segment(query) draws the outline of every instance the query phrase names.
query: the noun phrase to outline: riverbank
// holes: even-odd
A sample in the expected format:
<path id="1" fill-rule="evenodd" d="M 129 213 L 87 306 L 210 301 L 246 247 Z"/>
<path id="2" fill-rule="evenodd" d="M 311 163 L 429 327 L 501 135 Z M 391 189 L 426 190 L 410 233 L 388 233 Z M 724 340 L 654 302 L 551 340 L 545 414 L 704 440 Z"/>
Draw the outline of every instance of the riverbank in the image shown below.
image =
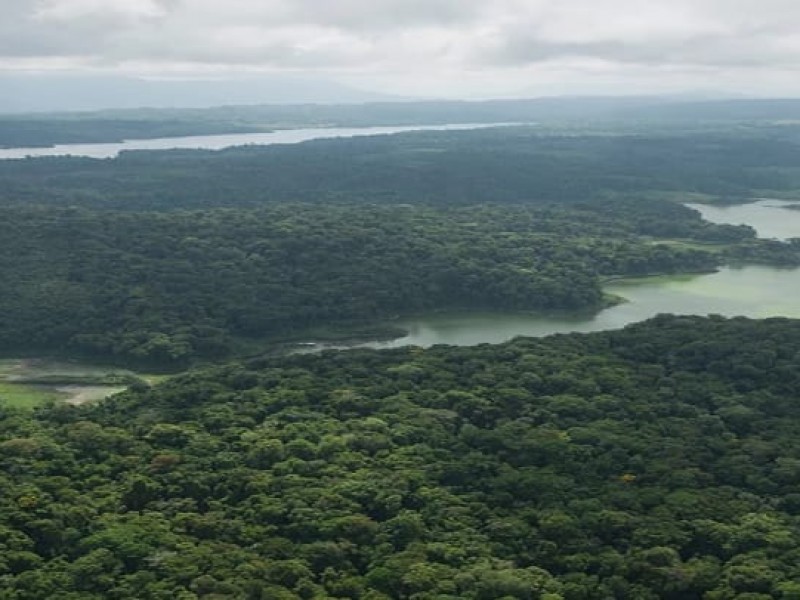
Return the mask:
<path id="1" fill-rule="evenodd" d="M 800 221 L 797 217 L 798 201 L 772 198 L 752 198 L 745 202 L 735 204 L 719 205 L 692 203 L 685 203 L 686 207 L 699 211 L 703 219 L 712 223 L 737 226 L 746 225 L 752 228 L 760 239 L 769 239 L 783 241 L 796 237 L 800 237 Z"/>
<path id="2" fill-rule="evenodd" d="M 88 364 L 74 361 L 67 361 L 37 358 L 0 359 L 0 405 L 23 409 L 32 409 L 39 405 L 53 401 L 60 401 L 75 405 L 102 400 L 112 395 L 123 392 L 132 386 L 148 386 L 160 380 L 162 376 L 141 374 L 125 369 Z"/>
<path id="3" fill-rule="evenodd" d="M 27 146 L 23 147 L 0 148 L 0 160 L 16 160 L 37 157 L 74 156 L 100 159 L 115 158 L 123 152 L 133 151 L 188 150 L 208 150 L 215 151 L 234 147 L 252 145 L 264 146 L 278 144 L 296 144 L 319 139 L 344 138 L 386 135 L 419 131 L 455 131 L 526 125 L 528 123 L 455 123 L 436 125 L 385 126 L 351 127 L 321 127 L 282 129 L 273 128 L 252 132 L 219 133 L 163 137 L 136 138 L 129 136 L 118 142 L 105 142 L 61 143 L 48 147 Z"/>
<path id="4" fill-rule="evenodd" d="M 795 300 L 800 294 L 800 268 L 786 269 L 764 266 L 749 265 L 742 267 L 724 267 L 712 273 L 674 274 L 640 278 L 617 278 L 604 284 L 604 306 L 592 310 L 533 312 L 483 312 L 455 310 L 400 317 L 373 324 L 355 323 L 353 328 L 327 327 L 308 330 L 267 343 L 262 339 L 248 347 L 251 352 L 234 355 L 231 359 L 243 359 L 281 354 L 314 353 L 327 350 L 372 349 L 389 349 L 407 346 L 427 347 L 441 344 L 464 346 L 500 343 L 519 336 L 538 337 L 567 333 L 584 333 L 621 328 L 663 314 L 744 316 L 753 318 L 782 317 L 800 318 L 800 305 Z M 128 381 L 144 385 L 155 383 L 165 377 L 79 363 L 24 359 L 0 360 L 0 399 L 2 405 L 30 409 L 45 402 L 56 401 L 77 404 L 99 400 L 124 390 Z M 137 379 L 125 380 L 132 374 Z"/>
<path id="5" fill-rule="evenodd" d="M 720 314 L 727 316 L 744 316 L 753 318 L 782 317 L 800 318 L 800 306 L 795 300 L 800 294 L 800 268 L 786 269 L 761 265 L 750 265 L 742 267 L 723 267 L 711 272 L 673 274 L 631 278 L 617 278 L 604 284 L 604 294 L 610 305 L 591 311 L 513 312 L 444 311 L 399 319 L 392 323 L 406 330 L 405 336 L 391 340 L 349 344 L 340 343 L 297 345 L 291 351 L 295 353 L 312 353 L 327 350 L 344 350 L 357 348 L 388 349 L 411 345 L 425 347 L 441 344 L 467 346 L 488 343 L 501 343 L 518 336 L 539 337 L 564 333 L 586 333 L 620 328 L 665 313 L 692 315 Z"/>

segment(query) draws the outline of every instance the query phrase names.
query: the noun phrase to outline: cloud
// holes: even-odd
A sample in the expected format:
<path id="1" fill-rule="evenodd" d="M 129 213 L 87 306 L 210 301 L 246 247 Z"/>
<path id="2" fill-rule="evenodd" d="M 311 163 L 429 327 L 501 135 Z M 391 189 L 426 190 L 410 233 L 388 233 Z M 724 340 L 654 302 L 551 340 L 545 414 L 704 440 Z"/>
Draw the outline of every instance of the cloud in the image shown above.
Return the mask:
<path id="1" fill-rule="evenodd" d="M 41 22 L 50 21 L 68 22 L 82 19 L 99 20 L 104 18 L 112 23 L 118 19 L 127 20 L 151 19 L 165 16 L 169 7 L 176 4 L 155 0 L 119 0 L 111 2 L 104 0 L 42 0 L 32 6 L 32 15 L 34 19 Z"/>
<path id="2" fill-rule="evenodd" d="M 544 76 L 557 70 L 634 72 L 641 68 L 728 73 L 741 69 L 790 70 L 800 66 L 800 3 L 790 0 L 522 0 L 0 0 L 0 68 L 28 69 L 50 65 L 100 69 L 202 72 L 215 69 L 327 71 L 383 77 L 387 72 L 436 81 L 437 74 L 482 72 L 500 75 L 524 70 Z"/>
<path id="3" fill-rule="evenodd" d="M 755 66 L 800 65 L 800 5 L 779 0 L 718 2 L 714 0 L 696 1 L 675 0 L 669 3 L 652 3 L 630 0 L 617 0 L 613 2 L 584 3 L 575 1 L 553 4 L 550 9 L 529 11 L 512 25 L 497 28 L 482 47 L 473 48 L 473 57 L 488 65 L 521 65 L 568 57 L 590 58 L 632 64 L 702 66 Z"/>

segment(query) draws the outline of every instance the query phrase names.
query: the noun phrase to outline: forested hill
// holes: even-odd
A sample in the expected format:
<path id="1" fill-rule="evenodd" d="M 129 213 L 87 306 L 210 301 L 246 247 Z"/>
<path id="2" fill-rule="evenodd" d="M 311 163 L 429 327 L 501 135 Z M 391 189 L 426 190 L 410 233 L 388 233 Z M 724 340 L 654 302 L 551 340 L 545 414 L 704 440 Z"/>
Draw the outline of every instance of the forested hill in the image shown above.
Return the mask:
<path id="1" fill-rule="evenodd" d="M 38 411 L 33 418 L 4 410 L 0 417 L 0 597 L 16 600 L 226 598 L 285 600 L 338 598 L 432 600 L 606 600 L 764 600 L 800 597 L 800 321 L 662 317 L 615 332 L 517 340 L 496 346 L 346 352 L 255 361 L 188 373 L 150 390 L 132 391 L 89 409 L 58 405 Z"/>
<path id="2" fill-rule="evenodd" d="M 67 205 L 124 210 L 250 206 L 284 202 L 362 202 L 384 204 L 406 203 L 436 205 L 515 202 L 533 204 L 604 200 L 610 195 L 638 197 L 653 191 L 706 194 L 724 197 L 751 197 L 770 190 L 790 190 L 800 188 L 800 149 L 797 126 L 734 129 L 725 133 L 694 132 L 681 129 L 671 133 L 644 131 L 636 135 L 554 134 L 535 128 L 503 128 L 455 132 L 419 132 L 362 138 L 322 140 L 287 146 L 247 146 L 218 151 L 132 151 L 110 160 L 69 157 L 0 161 L 0 202 L 5 203 Z"/>
<path id="3" fill-rule="evenodd" d="M 224 209 L 151 213 L 95 211 L 72 208 L 0 208 L 0 236 L 5 244 L 0 254 L 0 354 L 11 356 L 47 354 L 76 355 L 161 369 L 181 368 L 198 359 L 218 359 L 237 351 L 237 340 L 281 337 L 317 325 L 372 322 L 401 314 L 440 309 L 535 310 L 564 309 L 598 310 L 604 303 L 601 286 L 603 277 L 708 270 L 725 260 L 725 252 L 762 252 L 750 228 L 704 223 L 696 212 L 671 202 L 612 202 L 561 207 L 490 206 L 444 209 L 335 204 L 326 206 L 293 204 L 257 209 Z M 791 264 L 800 263 L 800 246 L 777 245 L 777 253 Z M 683 238 L 695 244 L 656 244 L 653 240 Z M 779 255 L 765 247 L 772 259 Z"/>

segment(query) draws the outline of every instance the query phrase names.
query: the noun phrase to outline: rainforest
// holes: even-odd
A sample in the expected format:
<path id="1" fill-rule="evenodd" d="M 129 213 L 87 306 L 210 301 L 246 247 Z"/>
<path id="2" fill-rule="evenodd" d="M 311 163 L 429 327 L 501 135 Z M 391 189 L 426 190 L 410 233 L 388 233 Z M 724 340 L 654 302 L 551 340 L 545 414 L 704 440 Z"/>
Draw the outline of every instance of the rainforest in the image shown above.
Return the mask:
<path id="1" fill-rule="evenodd" d="M 121 152 L 117 157 L 43 156 L 0 161 L 0 599 L 456 600 L 753 600 L 800 599 L 800 322 L 787 317 L 800 257 L 800 138 L 791 103 L 747 102 L 626 107 L 633 115 L 610 114 L 607 102 L 545 103 L 377 104 L 358 111 L 337 107 L 243 108 L 0 118 L 0 140 L 9 147 L 320 126 L 436 125 L 471 122 L 504 126 L 400 133 L 261 146 Z M 589 318 L 637 302 L 633 288 L 647 280 L 664 312 L 585 332 L 468 345 L 404 345 L 408 321 L 454 315 L 495 317 Z M 755 302 L 767 318 L 715 314 L 702 291 L 689 312 L 656 283 L 750 272 L 769 273 Z M 755 207 L 779 201 L 780 237 L 738 218 L 711 218 L 729 207 Z M 391 349 L 357 347 L 383 340 Z"/>

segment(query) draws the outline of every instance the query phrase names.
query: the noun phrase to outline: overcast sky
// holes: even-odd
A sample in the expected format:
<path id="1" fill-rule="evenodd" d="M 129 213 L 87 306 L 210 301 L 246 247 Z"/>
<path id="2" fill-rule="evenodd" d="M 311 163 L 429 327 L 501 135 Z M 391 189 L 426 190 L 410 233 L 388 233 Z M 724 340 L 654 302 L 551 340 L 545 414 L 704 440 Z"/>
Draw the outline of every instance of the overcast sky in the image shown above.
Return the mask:
<path id="1" fill-rule="evenodd" d="M 211 77 L 277 71 L 322 76 L 390 94 L 447 97 L 523 96 L 592 93 L 730 92 L 748 95 L 800 95 L 800 2 L 793 0 L 0 0 L 0 71 L 29 72 L 45 71 L 122 73 L 152 77 Z"/>

